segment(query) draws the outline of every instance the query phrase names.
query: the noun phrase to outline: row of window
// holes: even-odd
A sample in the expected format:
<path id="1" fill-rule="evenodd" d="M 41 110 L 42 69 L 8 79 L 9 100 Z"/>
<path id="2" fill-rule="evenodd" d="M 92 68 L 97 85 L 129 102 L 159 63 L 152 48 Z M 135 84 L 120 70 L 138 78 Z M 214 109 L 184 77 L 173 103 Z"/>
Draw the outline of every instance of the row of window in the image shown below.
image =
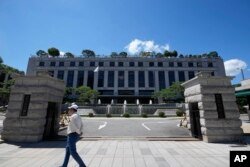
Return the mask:
<path id="1" fill-rule="evenodd" d="M 145 71 L 139 71 L 138 74 L 138 87 L 143 89 L 146 85 L 145 78 L 147 74 L 148 76 L 148 86 L 152 88 L 156 87 L 155 79 L 155 75 L 158 75 L 158 79 L 159 87 L 160 90 L 165 88 L 166 84 L 165 71 L 159 71 L 155 73 L 154 71 L 148 71 L 148 73 L 145 73 Z M 195 77 L 195 72 L 193 71 L 188 71 L 188 78 L 185 77 L 185 72 L 183 71 L 178 71 L 178 75 L 176 76 L 179 78 L 176 78 L 175 73 L 175 71 L 168 71 L 168 77 L 169 85 L 171 85 L 177 80 L 181 82 L 191 79 Z M 110 87 L 114 87 L 115 79 L 115 75 L 114 71 L 108 71 L 107 86 Z M 131 88 L 135 87 L 135 72 L 133 71 L 128 71 L 128 87 L 132 87 Z M 125 72 L 123 71 L 118 71 L 118 87 L 125 87 Z M 88 71 L 87 74 L 87 86 L 93 88 L 94 82 L 94 72 L 92 71 Z M 74 77 L 74 72 L 73 70 L 69 70 L 67 76 L 67 87 L 73 87 Z M 104 71 L 99 71 L 98 74 L 97 86 L 100 87 L 104 87 L 104 79 L 105 81 Z M 84 71 L 78 71 L 77 80 L 77 84 L 76 82 L 77 87 L 83 85 L 84 83 Z M 57 78 L 63 80 L 64 78 L 64 72 L 63 70 L 59 70 L 57 74 Z M 54 77 L 54 71 L 49 71 L 50 75 Z M 214 72 L 212 72 L 212 75 L 214 75 Z"/>
<path id="2" fill-rule="evenodd" d="M 203 63 L 201 62 L 188 62 L 188 67 L 195 67 L 195 63 L 196 65 L 196 67 L 203 67 Z M 177 62 L 176 64 L 173 62 L 168 62 L 168 66 L 171 67 L 183 67 L 183 62 Z M 89 62 L 89 66 L 91 67 L 100 66 L 100 67 L 104 66 L 104 62 Z M 144 67 L 146 62 L 138 62 L 138 67 Z M 155 62 L 147 62 L 149 67 L 153 67 L 155 66 Z M 40 67 L 44 67 L 45 66 L 45 62 L 42 61 L 38 63 Z M 124 66 L 124 62 L 118 62 L 117 66 L 119 67 L 123 67 Z M 70 62 L 70 67 L 74 67 L 76 66 L 76 62 L 72 62 L 74 61 Z M 60 67 L 64 67 L 65 63 L 63 62 L 59 62 L 58 66 Z M 163 62 L 157 62 L 157 66 L 159 67 L 163 67 Z M 50 66 L 53 67 L 57 66 L 56 65 L 56 62 L 50 62 Z M 85 66 L 84 65 L 84 62 L 78 62 L 78 66 L 81 67 Z M 109 66 L 112 67 L 116 66 L 115 65 L 115 62 L 109 62 Z M 135 65 L 135 62 L 129 62 L 129 66 L 132 67 L 136 66 Z M 212 62 L 208 62 L 207 65 L 207 67 L 213 67 L 213 63 Z M 85 65 L 86 67 L 86 64 Z"/>

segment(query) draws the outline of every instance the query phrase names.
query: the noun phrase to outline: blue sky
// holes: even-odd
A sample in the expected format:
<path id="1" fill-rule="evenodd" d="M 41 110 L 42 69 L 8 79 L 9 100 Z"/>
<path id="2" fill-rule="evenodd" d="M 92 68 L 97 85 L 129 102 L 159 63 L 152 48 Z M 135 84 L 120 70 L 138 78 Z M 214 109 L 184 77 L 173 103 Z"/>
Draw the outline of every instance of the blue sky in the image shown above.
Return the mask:
<path id="1" fill-rule="evenodd" d="M 237 76 L 234 82 L 241 80 L 241 76 L 235 68 L 244 68 L 245 77 L 250 78 L 250 72 L 247 66 L 250 62 L 250 0 L 138 0 L 41 0 L 0 0 L 0 56 L 4 59 L 4 63 L 19 69 L 26 71 L 28 60 L 31 54 L 35 54 L 37 50 L 41 49 L 46 50 L 50 47 L 57 47 L 60 51 L 65 52 L 69 51 L 79 56 L 81 51 L 86 48 L 94 50 L 98 54 L 109 54 L 113 51 L 119 52 L 129 50 L 125 47 L 130 45 L 137 41 L 134 49 L 146 50 L 149 43 L 151 48 L 156 49 L 168 48 L 183 54 L 198 54 L 216 51 L 223 57 L 224 61 L 235 59 L 227 64 L 230 73 Z"/>

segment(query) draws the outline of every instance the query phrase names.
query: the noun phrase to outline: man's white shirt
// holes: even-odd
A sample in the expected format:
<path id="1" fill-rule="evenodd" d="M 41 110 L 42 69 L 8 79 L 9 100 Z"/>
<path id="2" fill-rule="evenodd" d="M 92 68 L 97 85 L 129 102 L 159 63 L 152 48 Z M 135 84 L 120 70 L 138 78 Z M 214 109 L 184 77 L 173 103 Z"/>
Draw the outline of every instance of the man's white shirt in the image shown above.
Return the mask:
<path id="1" fill-rule="evenodd" d="M 80 135 L 82 133 L 83 129 L 83 123 L 80 116 L 76 113 L 75 113 L 70 116 L 70 120 L 67 130 L 67 134 L 73 133 L 75 132 L 79 134 Z"/>

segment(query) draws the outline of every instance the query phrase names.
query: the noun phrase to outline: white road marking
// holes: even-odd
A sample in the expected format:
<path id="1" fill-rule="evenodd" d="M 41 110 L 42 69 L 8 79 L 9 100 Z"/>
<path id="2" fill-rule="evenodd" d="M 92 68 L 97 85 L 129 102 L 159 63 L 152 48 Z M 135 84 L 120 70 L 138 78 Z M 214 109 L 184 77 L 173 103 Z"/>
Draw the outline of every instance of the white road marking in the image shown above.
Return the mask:
<path id="1" fill-rule="evenodd" d="M 142 123 L 142 126 L 149 131 L 152 130 L 147 126 L 145 124 L 160 123 L 162 123 L 160 124 L 165 123 L 169 123 L 167 122 L 146 122 Z"/>
<path id="2" fill-rule="evenodd" d="M 149 132 L 151 129 L 147 127 L 143 122 L 142 125 L 145 129 L 146 128 Z"/>
<path id="3" fill-rule="evenodd" d="M 102 129 L 103 128 L 107 125 L 107 122 L 104 122 L 104 124 L 99 126 L 98 130 Z"/>

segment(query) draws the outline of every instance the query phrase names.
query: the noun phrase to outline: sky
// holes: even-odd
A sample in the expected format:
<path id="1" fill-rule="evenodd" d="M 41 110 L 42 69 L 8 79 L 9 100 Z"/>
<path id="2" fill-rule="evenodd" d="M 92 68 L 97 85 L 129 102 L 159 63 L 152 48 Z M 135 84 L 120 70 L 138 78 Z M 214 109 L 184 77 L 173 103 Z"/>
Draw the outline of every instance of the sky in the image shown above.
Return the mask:
<path id="1" fill-rule="evenodd" d="M 0 0 L 0 55 L 3 59 L 5 64 L 12 66 L 20 70 L 26 71 L 28 60 L 31 55 L 35 55 L 36 51 L 41 49 L 46 51 L 51 47 L 56 47 L 62 52 L 70 52 L 76 55 L 80 55 L 83 49 L 89 49 L 94 50 L 96 54 L 104 55 L 108 55 L 112 52 L 117 52 L 126 51 L 132 55 L 142 51 L 153 51 L 176 50 L 182 54 L 200 54 L 207 53 L 211 51 L 217 51 L 225 62 L 227 74 L 236 76 L 232 83 L 238 83 L 242 78 L 240 71 L 241 68 L 246 78 L 250 78 L 250 71 L 248 66 L 250 62 L 250 0 L 142 0 L 33 0 Z"/>

